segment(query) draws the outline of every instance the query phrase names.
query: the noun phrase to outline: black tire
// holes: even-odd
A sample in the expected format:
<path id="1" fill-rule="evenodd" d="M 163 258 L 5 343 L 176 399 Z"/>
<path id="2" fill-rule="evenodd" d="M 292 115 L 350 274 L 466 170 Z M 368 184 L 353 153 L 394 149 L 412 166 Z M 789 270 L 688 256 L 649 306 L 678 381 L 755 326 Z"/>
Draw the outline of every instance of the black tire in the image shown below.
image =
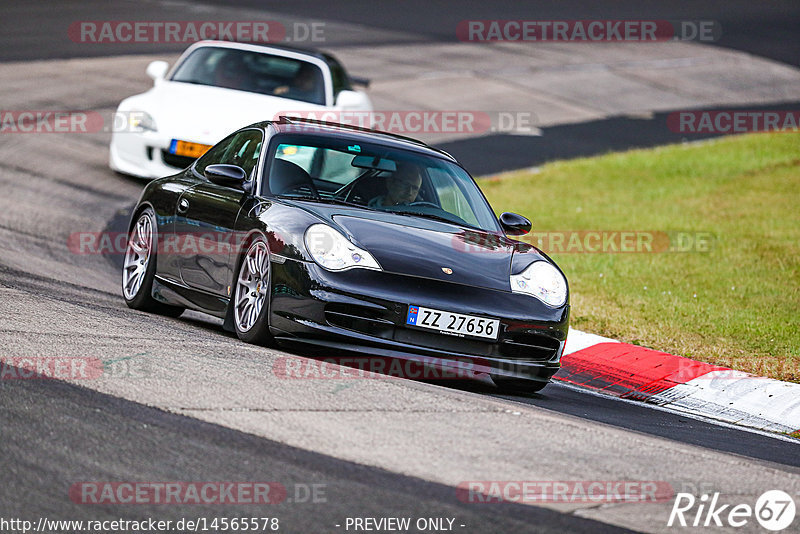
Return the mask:
<path id="1" fill-rule="evenodd" d="M 238 338 L 247 343 L 262 345 L 270 345 L 274 341 L 269 329 L 269 319 L 271 284 L 271 270 L 268 245 L 263 238 L 258 237 L 249 242 L 245 253 L 240 257 L 232 287 L 231 305 L 234 329 Z M 253 263 L 249 261 L 256 249 L 263 255 Z M 257 265 L 258 275 L 254 275 L 252 268 Z M 259 298 L 263 299 L 260 304 L 256 304 Z"/>
<path id="2" fill-rule="evenodd" d="M 535 394 L 540 391 L 550 383 L 536 380 L 509 378 L 491 377 L 500 392 L 506 394 L 523 395 L 523 396 Z"/>
<path id="3" fill-rule="evenodd" d="M 138 213 L 131 228 L 122 269 L 122 294 L 129 308 L 174 317 L 179 317 L 183 313 L 184 308 L 164 304 L 155 300 L 152 296 L 152 289 L 157 263 L 157 249 L 158 237 L 155 216 L 151 208 L 146 208 Z M 137 244 L 140 249 L 146 238 L 139 231 L 140 222 L 144 226 L 149 226 L 149 240 L 146 253 L 137 250 Z M 145 268 L 140 281 L 134 281 L 131 273 L 135 270 L 134 263 L 137 263 Z"/>

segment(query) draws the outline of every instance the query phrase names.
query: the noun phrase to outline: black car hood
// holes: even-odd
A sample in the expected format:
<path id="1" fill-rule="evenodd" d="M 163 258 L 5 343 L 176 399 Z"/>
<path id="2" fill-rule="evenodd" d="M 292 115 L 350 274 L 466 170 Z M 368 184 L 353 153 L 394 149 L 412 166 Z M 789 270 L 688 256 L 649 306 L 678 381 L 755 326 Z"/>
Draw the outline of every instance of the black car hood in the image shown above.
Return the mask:
<path id="1" fill-rule="evenodd" d="M 315 222 L 324 222 L 340 229 L 357 245 L 371 253 L 385 271 L 404 275 L 430 278 L 470 286 L 510 291 L 510 274 L 520 272 L 534 261 L 542 260 L 553 263 L 546 255 L 532 245 L 511 239 L 500 233 L 482 231 L 426 218 L 307 200 L 280 198 L 279 203 L 301 209 L 311 215 L 310 219 L 301 218 L 295 212 L 290 218 L 297 227 L 293 231 L 302 233 L 306 227 Z M 447 274 L 442 268 L 452 269 L 452 274 Z"/>
<path id="2" fill-rule="evenodd" d="M 492 233 L 464 229 L 454 225 L 394 214 L 380 214 L 380 220 L 351 215 L 333 214 L 332 220 L 347 232 L 356 243 L 371 253 L 385 271 L 406 275 L 436 279 L 471 286 L 510 291 L 509 276 L 514 245 L 503 236 Z"/>

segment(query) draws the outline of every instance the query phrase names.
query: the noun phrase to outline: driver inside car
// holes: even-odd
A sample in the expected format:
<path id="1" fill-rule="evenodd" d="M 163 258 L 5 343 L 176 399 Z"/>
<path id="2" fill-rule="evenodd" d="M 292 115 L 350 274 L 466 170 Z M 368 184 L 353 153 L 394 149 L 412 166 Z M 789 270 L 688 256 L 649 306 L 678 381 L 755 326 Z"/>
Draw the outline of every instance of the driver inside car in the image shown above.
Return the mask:
<path id="1" fill-rule="evenodd" d="M 373 198 L 368 204 L 369 207 L 376 208 L 390 207 L 400 205 L 409 205 L 415 201 L 422 183 L 422 178 L 418 169 L 414 166 L 405 166 L 397 168 L 399 169 L 386 179 L 386 185 L 387 193 Z"/>
<path id="2" fill-rule="evenodd" d="M 220 61 L 215 73 L 215 84 L 219 87 L 247 91 L 251 90 L 251 75 L 248 67 L 245 62 L 244 58 L 241 54 L 234 53 L 228 55 Z"/>
<path id="3" fill-rule="evenodd" d="M 322 74 L 319 68 L 309 63 L 303 63 L 299 68 L 295 74 L 290 85 L 281 85 L 273 90 L 273 94 L 298 100 L 315 103 L 321 103 L 324 99 L 324 83 L 322 79 Z"/>

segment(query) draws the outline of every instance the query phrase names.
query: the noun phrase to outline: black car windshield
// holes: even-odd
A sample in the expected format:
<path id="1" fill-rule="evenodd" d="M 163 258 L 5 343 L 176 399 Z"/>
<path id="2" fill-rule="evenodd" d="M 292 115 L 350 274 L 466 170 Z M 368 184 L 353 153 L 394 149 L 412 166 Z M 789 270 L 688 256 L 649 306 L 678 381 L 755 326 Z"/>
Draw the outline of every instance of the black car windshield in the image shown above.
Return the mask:
<path id="1" fill-rule="evenodd" d="M 392 148 L 374 144 L 339 142 L 325 138 L 302 137 L 280 137 L 274 147 L 267 179 L 263 180 L 265 193 L 283 197 L 296 197 L 320 201 L 356 205 L 366 209 L 434 219 L 444 222 L 495 232 L 499 231 L 497 220 L 478 187 L 466 171 L 448 160 L 408 150 Z"/>
<path id="2" fill-rule="evenodd" d="M 325 90 L 322 70 L 312 63 L 296 59 L 267 53 L 209 46 L 196 49 L 178 66 L 171 79 L 173 81 L 226 88 L 277 96 L 325 106 Z"/>

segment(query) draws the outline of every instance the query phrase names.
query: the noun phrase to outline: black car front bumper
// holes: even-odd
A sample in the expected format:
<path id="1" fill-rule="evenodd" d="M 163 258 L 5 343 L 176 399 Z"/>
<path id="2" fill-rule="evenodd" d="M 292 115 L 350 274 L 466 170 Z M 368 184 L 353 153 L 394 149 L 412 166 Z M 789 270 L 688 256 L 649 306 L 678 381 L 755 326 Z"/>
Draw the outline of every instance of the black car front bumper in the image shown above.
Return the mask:
<path id="1" fill-rule="evenodd" d="M 468 367 L 476 376 L 485 375 L 546 381 L 558 370 L 568 331 L 569 304 L 553 310 L 533 297 L 499 290 L 466 286 L 443 281 L 362 269 L 353 269 L 342 272 L 329 272 L 312 263 L 273 257 L 272 266 L 270 324 L 278 342 L 297 347 L 313 348 L 319 356 L 337 358 L 344 352 L 357 352 L 381 357 L 419 360 L 425 358 L 463 370 Z M 409 304 L 465 314 L 500 319 L 500 327 L 497 341 L 447 335 L 405 325 Z"/>

